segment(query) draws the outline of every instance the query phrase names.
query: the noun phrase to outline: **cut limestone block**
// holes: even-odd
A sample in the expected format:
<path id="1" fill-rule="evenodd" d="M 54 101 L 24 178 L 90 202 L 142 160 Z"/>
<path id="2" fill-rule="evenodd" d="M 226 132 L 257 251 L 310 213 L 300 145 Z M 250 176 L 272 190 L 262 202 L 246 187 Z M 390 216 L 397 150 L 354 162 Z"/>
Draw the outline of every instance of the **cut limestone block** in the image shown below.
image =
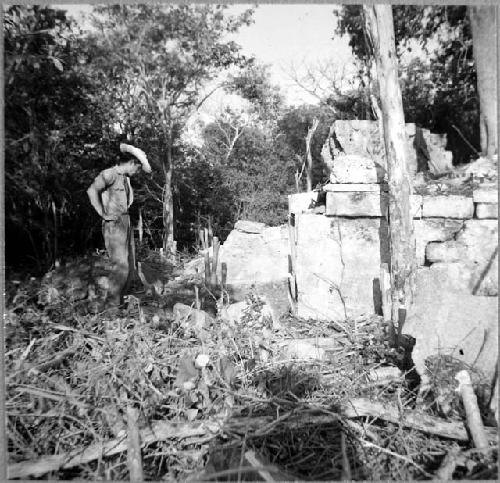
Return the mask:
<path id="1" fill-rule="evenodd" d="M 309 192 L 299 193 L 288 195 L 288 199 L 289 213 L 293 213 L 298 214 L 305 212 L 310 209 L 314 207 L 318 199 L 318 191 L 311 191 Z"/>
<path id="2" fill-rule="evenodd" d="M 379 193 L 382 191 L 388 192 L 388 188 L 387 184 L 372 183 L 368 184 L 358 183 L 330 183 L 323 186 L 323 191 L 328 192 L 375 192 Z"/>
<path id="3" fill-rule="evenodd" d="M 252 233 L 257 234 L 262 233 L 266 226 L 264 223 L 257 222 L 245 220 L 240 220 L 235 223 L 234 229 L 244 233 Z"/>
<path id="4" fill-rule="evenodd" d="M 346 319 L 346 314 L 339 288 L 341 284 L 343 271 L 341 250 L 341 246 L 332 226 L 332 220 L 323 216 L 311 214 L 303 214 L 296 217 L 295 221 L 297 232 L 297 259 L 295 265 L 298 295 L 297 313 L 298 317 L 324 319 Z"/>
<path id="5" fill-rule="evenodd" d="M 388 262 L 389 252 L 386 220 L 382 218 L 366 218 L 362 219 L 332 218 L 307 214 L 303 214 L 296 218 L 297 234 L 297 256 L 296 271 L 298 295 L 297 311 L 299 316 L 320 319 L 343 320 L 348 317 L 355 317 L 375 313 L 380 307 L 380 290 L 377 286 L 380 273 L 380 262 Z"/>
<path id="6" fill-rule="evenodd" d="M 498 203 L 476 203 L 475 217 L 478 219 L 498 219 Z"/>
<path id="7" fill-rule="evenodd" d="M 464 275 L 468 280 L 468 291 L 476 295 L 496 296 L 498 292 L 498 248 L 497 244 L 498 230 L 497 220 L 467 220 L 464 224 L 463 229 L 456 233 L 453 238 L 446 241 L 428 243 L 426 250 L 426 258 L 428 262 L 453 262 L 458 261 L 462 263 Z"/>
<path id="8" fill-rule="evenodd" d="M 227 289 L 233 301 L 241 301 L 252 291 L 267 300 L 273 310 L 278 311 L 280 315 L 288 311 L 288 255 L 289 251 L 287 226 L 271 227 L 261 224 L 250 222 L 243 223 L 237 222 L 236 227 L 254 231 L 253 232 L 234 230 L 229 234 L 220 251 L 220 261 L 217 272 L 221 280 L 220 268 L 223 262 L 227 267 Z M 255 233 L 255 231 L 262 229 L 261 233 Z"/>
<path id="9" fill-rule="evenodd" d="M 332 125 L 328 136 L 321 150 L 321 155 L 327 170 L 331 172 L 338 157 L 344 155 L 355 155 L 371 159 L 385 168 L 385 150 L 384 141 L 379 129 L 379 121 L 351 120 L 337 120 Z M 413 177 L 417 171 L 417 167 L 421 171 L 430 169 L 437 174 L 452 169 L 451 153 L 445 150 L 447 142 L 445 135 L 433 134 L 410 123 L 405 125 L 406 131 L 406 141 L 405 146 L 408 169 Z"/>
<path id="10" fill-rule="evenodd" d="M 352 155 L 340 155 L 335 158 L 330 177 L 331 183 L 369 183 L 369 184 L 382 182 L 385 176 L 385 171 L 384 167 L 377 163 L 372 159 L 354 154 Z"/>
<path id="11" fill-rule="evenodd" d="M 480 295 L 497 296 L 498 292 L 498 224 L 497 220 L 467 220 L 464 224 L 464 228 L 456 236 L 456 241 L 465 245 L 467 250 L 466 261 L 471 271 L 470 287 L 473 294 Z"/>
<path id="12" fill-rule="evenodd" d="M 431 268 L 423 267 L 418 270 L 416 280 L 416 295 L 403 328 L 403 334 L 409 334 L 417 340 L 412 354 L 412 358 L 420 375 L 425 374 L 425 360 L 430 356 L 448 354 L 463 361 L 483 373 L 489 382 L 496 370 L 498 354 L 498 303 L 495 297 L 474 296 L 467 291 L 450 287 L 449 276 L 444 272 L 436 272 Z"/>
<path id="13" fill-rule="evenodd" d="M 432 241 L 444 241 L 453 239 L 456 233 L 461 230 L 464 225 L 464 221 L 462 220 L 435 218 L 437 219 L 427 218 L 429 219 L 414 220 L 414 226 L 416 245 L 416 249 L 417 265 L 424 265 L 425 261 L 425 252 L 427 244 Z"/>
<path id="14" fill-rule="evenodd" d="M 441 195 L 435 196 L 423 195 L 423 210 L 422 215 L 424 218 L 433 217 L 437 217 L 461 219 L 467 219 L 472 218 L 474 211 L 474 206 L 472 198 L 461 195 Z"/>
<path id="15" fill-rule="evenodd" d="M 382 196 L 376 192 L 365 192 L 360 191 L 356 192 L 327 192 L 326 215 L 329 216 L 368 217 L 379 217 L 386 214 L 387 210 L 387 196 Z"/>
<path id="16" fill-rule="evenodd" d="M 334 191 L 332 192 L 327 192 L 326 211 L 327 216 L 367 217 L 375 217 L 386 216 L 388 207 L 388 199 L 387 194 L 374 191 Z M 414 218 L 421 218 L 422 195 L 411 195 L 410 200 L 410 212 Z"/>
<path id="17" fill-rule="evenodd" d="M 476 203 L 498 203 L 498 189 L 494 186 L 487 187 L 481 187 L 473 189 L 473 201 Z"/>
<path id="18" fill-rule="evenodd" d="M 427 245 L 425 253 L 426 257 L 426 260 L 432 263 L 437 262 L 457 262 L 462 260 L 466 260 L 467 254 L 467 247 L 462 243 L 453 240 L 445 242 L 431 242 Z"/>

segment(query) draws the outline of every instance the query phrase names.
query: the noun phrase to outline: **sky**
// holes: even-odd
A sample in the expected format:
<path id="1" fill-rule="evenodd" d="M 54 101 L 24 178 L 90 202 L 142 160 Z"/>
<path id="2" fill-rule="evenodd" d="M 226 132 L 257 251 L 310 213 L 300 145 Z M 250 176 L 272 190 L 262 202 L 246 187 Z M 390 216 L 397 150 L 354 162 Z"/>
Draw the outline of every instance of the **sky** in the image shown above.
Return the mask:
<path id="1" fill-rule="evenodd" d="M 333 12 L 334 4 L 259 4 L 255 10 L 253 24 L 247 27 L 242 27 L 239 33 L 234 36 L 234 40 L 242 46 L 243 54 L 254 55 L 261 62 L 268 65 L 272 81 L 281 87 L 287 104 L 314 103 L 318 100 L 299 86 L 289 76 L 294 67 L 301 77 L 307 66 L 315 67 L 318 63 L 341 66 L 351 61 L 351 53 L 345 38 L 333 38 L 336 22 Z M 77 5 L 59 5 L 77 18 L 83 13 L 88 13 L 91 9 L 90 5 L 79 4 Z M 236 14 L 256 5 L 248 4 L 237 4 L 229 7 L 228 13 Z M 215 98 L 213 103 L 220 103 L 220 99 Z"/>
<path id="2" fill-rule="evenodd" d="M 235 40 L 242 46 L 244 53 L 253 54 L 262 62 L 269 65 L 273 81 L 282 87 L 289 103 L 310 102 L 317 102 L 315 98 L 296 85 L 290 77 L 292 66 L 301 74 L 307 65 L 313 67 L 318 64 L 332 63 L 338 65 L 342 65 L 351 61 L 352 57 L 347 38 L 334 38 L 334 32 L 336 25 L 336 20 L 333 12 L 334 6 L 321 4 L 311 5 L 272 4 L 258 6 L 254 14 L 254 22 L 251 26 L 242 28 Z M 241 11 L 250 5 L 239 5 L 230 9 L 236 12 Z"/>

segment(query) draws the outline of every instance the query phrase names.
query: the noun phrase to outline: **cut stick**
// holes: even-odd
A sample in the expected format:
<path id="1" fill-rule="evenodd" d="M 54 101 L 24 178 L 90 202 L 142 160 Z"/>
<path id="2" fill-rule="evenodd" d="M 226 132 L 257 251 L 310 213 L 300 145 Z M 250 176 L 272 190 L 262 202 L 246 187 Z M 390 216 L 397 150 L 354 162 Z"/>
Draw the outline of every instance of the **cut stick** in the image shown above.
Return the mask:
<path id="1" fill-rule="evenodd" d="M 195 285 L 194 287 L 195 293 L 195 308 L 198 310 L 202 309 L 201 308 L 201 304 L 199 294 L 199 290 L 198 286 Z"/>
<path id="2" fill-rule="evenodd" d="M 342 481 L 351 480 L 352 476 L 350 464 L 346 446 L 346 439 L 345 434 L 342 430 L 341 435 L 341 441 L 342 463 L 342 475 L 341 477 Z"/>
<path id="3" fill-rule="evenodd" d="M 205 284 L 208 285 L 210 284 L 211 276 L 211 272 L 210 257 L 208 251 L 205 254 L 204 258 L 205 272 Z"/>
<path id="4" fill-rule="evenodd" d="M 127 463 L 128 461 L 129 477 L 130 481 L 144 481 L 143 473 L 139 430 L 137 426 L 138 412 L 137 410 L 129 405 L 127 405 L 127 418 L 128 436 Z"/>
<path id="5" fill-rule="evenodd" d="M 391 318 L 391 307 L 390 288 L 391 290 L 390 281 L 390 276 L 389 272 L 388 263 L 382 263 L 380 266 L 380 277 L 379 279 L 381 295 L 382 305 L 382 309 L 383 317 L 385 321 L 389 321 Z"/>
<path id="6" fill-rule="evenodd" d="M 477 402 L 477 398 L 474 392 L 471 379 L 468 371 L 462 370 L 456 374 L 455 378 L 459 383 L 457 390 L 461 396 L 466 415 L 467 425 L 471 434 L 474 444 L 476 448 L 487 448 L 489 445 L 487 436 L 483 425 L 482 420 Z"/>
<path id="7" fill-rule="evenodd" d="M 492 395 L 490 399 L 489 408 L 491 412 L 494 416 L 497 423 L 497 426 L 500 426 L 499 416 L 498 411 L 498 397 L 499 399 L 498 391 L 498 387 L 499 383 L 498 380 L 498 376 L 495 376 L 494 383 L 494 388 L 492 392 Z"/>
<path id="8" fill-rule="evenodd" d="M 219 255 L 220 245 L 219 238 L 215 236 L 213 238 L 213 271 L 216 272 L 219 260 Z"/>

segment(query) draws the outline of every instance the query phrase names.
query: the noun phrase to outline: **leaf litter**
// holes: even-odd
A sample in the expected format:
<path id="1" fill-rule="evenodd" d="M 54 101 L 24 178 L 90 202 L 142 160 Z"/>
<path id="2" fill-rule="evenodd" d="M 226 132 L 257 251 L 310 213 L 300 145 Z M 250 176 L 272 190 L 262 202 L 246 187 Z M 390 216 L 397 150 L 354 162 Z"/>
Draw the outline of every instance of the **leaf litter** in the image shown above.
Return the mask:
<path id="1" fill-rule="evenodd" d="M 471 443 L 433 435 L 404 424 L 370 415 L 351 418 L 344 410 L 348 402 L 361 399 L 399 408 L 400 414 L 416 409 L 416 388 L 407 354 L 388 345 L 383 318 L 376 316 L 341 322 L 306 320 L 289 315 L 281 318 L 279 326 L 274 325 L 261 299 L 255 293 L 248 293 L 247 305 L 239 321 L 229 320 L 221 309 L 203 325 L 174 317 L 168 296 L 158 298 L 130 296 L 125 308 L 98 312 L 75 310 L 75 299 L 40 304 L 43 284 L 34 279 L 8 286 L 5 331 L 6 404 L 9 478 L 116 480 L 128 479 L 126 410 L 129 404 L 139 413 L 137 424 L 141 436 L 144 479 L 165 481 L 304 480 L 378 479 L 383 480 L 432 479 L 448 454 L 459 451 L 461 456 L 451 475 L 458 479 L 497 479 L 496 445 L 483 452 L 472 449 Z M 434 390 L 426 395 L 425 413 L 449 421 L 463 422 L 463 411 L 452 389 L 443 395 L 453 362 L 444 359 L 430 362 Z M 206 300 L 202 308 L 217 306 L 199 279 L 179 276 L 176 287 L 195 305 L 193 287 L 198 285 Z M 295 357 L 289 341 L 312 345 L 327 340 L 319 355 Z M 377 382 L 372 374 L 398 366 L 404 376 Z"/>

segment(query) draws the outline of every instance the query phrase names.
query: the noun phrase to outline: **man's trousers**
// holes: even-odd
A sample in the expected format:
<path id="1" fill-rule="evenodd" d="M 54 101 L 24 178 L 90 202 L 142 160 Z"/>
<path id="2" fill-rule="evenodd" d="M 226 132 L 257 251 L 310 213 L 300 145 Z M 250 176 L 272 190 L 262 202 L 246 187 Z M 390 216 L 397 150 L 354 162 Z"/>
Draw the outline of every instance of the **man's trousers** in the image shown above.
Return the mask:
<path id="1" fill-rule="evenodd" d="M 119 305 L 123 298 L 133 279 L 135 271 L 135 254 L 134 243 L 129 214 L 119 215 L 116 221 L 103 221 L 103 233 L 105 244 L 112 266 L 112 272 L 109 278 L 109 282 L 108 303 L 115 305 Z"/>

